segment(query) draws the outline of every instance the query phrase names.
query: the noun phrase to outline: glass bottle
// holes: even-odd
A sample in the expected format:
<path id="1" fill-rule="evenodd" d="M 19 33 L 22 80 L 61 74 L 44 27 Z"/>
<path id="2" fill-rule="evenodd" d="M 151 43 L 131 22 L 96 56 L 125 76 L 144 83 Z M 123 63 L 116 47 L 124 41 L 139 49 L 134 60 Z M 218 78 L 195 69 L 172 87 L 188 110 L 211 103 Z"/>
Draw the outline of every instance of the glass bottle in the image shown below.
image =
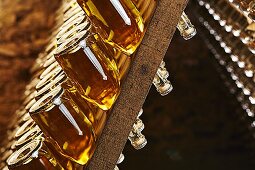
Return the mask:
<path id="1" fill-rule="evenodd" d="M 19 149 L 20 148 L 25 145 L 31 141 L 36 139 L 37 137 L 38 139 L 41 138 L 42 134 L 42 133 L 39 127 L 37 126 L 33 127 L 30 131 L 27 132 L 20 138 L 16 141 L 14 143 L 12 148 L 15 150 Z"/>
<path id="2" fill-rule="evenodd" d="M 95 139 L 94 130 L 91 123 L 85 115 L 77 105 L 74 105 L 74 103 L 68 96 L 65 90 L 59 86 L 57 86 L 38 100 L 29 110 L 31 116 L 40 128 L 44 134 L 47 141 L 54 145 L 56 149 L 64 156 L 69 159 L 81 165 L 85 165 L 91 157 L 94 151 L 95 147 Z"/>
<path id="3" fill-rule="evenodd" d="M 104 110 L 109 110 L 117 98 L 120 90 L 120 86 L 118 69 L 114 61 L 112 56 L 108 56 L 105 52 L 109 49 L 103 49 L 103 46 L 99 46 L 98 44 L 100 37 L 96 35 L 89 35 L 88 31 L 81 31 L 81 32 L 68 39 L 63 43 L 59 46 L 55 57 L 59 64 L 82 96 L 88 101 L 98 106 Z M 83 69 L 86 68 L 86 70 Z"/>
<path id="4" fill-rule="evenodd" d="M 138 11 L 133 3 L 129 0 L 76 0 L 89 17 L 94 25 L 96 30 L 105 42 L 108 43 L 114 47 L 119 49 L 124 52 L 130 55 L 130 54 L 134 53 L 136 49 L 139 45 L 144 35 L 144 26 L 143 21 Z"/>
<path id="5" fill-rule="evenodd" d="M 33 140 L 27 144 L 16 151 L 9 157 L 7 161 L 8 167 L 11 170 L 26 170 L 30 169 L 43 170 L 63 170 L 63 168 L 57 163 L 55 159 L 47 150 L 41 140 Z"/>

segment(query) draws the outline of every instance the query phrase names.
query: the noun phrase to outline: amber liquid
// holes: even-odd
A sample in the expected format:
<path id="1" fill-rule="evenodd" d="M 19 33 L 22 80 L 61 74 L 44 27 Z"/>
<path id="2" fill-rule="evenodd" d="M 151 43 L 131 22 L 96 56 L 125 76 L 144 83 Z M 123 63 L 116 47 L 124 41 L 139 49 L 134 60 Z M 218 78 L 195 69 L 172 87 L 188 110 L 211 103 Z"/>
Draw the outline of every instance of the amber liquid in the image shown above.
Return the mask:
<path id="1" fill-rule="evenodd" d="M 102 36 L 105 41 L 114 47 L 118 48 L 122 51 L 130 55 L 135 51 L 141 42 L 144 35 L 144 27 L 141 16 L 135 7 L 133 3 L 129 0 L 116 0 L 120 3 L 125 13 L 129 20 L 128 21 L 120 15 L 120 14 L 113 5 L 110 0 L 76 0 L 79 4 L 84 10 L 92 21 L 100 35 Z"/>
<path id="2" fill-rule="evenodd" d="M 91 157 L 93 153 L 95 148 L 95 144 L 94 133 L 90 122 L 85 115 L 78 107 L 73 105 L 73 101 L 70 101 L 64 92 L 61 98 L 63 103 L 59 106 L 55 106 L 51 108 L 46 111 L 30 115 L 33 116 L 32 117 L 39 126 L 43 132 L 49 142 L 53 144 L 58 151 L 64 156 L 69 159 L 82 165 L 86 164 Z M 66 108 L 63 111 L 63 105 Z M 60 108 L 62 105 L 62 110 Z"/>
<path id="3" fill-rule="evenodd" d="M 146 28 L 147 28 L 149 20 L 150 20 L 152 16 L 157 4 L 157 0 L 130 0 L 134 3 L 140 14 L 143 19 L 143 20 L 145 27 Z"/>
<path id="4" fill-rule="evenodd" d="M 114 103 L 119 93 L 120 89 L 118 70 L 116 65 L 114 61 L 109 59 L 110 57 L 106 56 L 98 47 L 93 38 L 87 40 L 87 46 L 92 52 L 101 66 L 105 75 L 108 78 L 105 78 L 100 71 L 96 68 L 92 62 L 84 52 L 83 48 L 78 48 L 78 50 L 74 52 L 70 52 L 65 54 L 56 56 L 56 59 L 62 68 L 84 99 L 85 99 L 90 103 L 92 103 L 98 106 L 104 110 L 109 110 Z"/>
<path id="5" fill-rule="evenodd" d="M 62 168 L 63 166 L 63 170 L 75 170 L 82 169 L 83 166 L 71 161 L 68 159 L 62 156 L 50 142 L 46 141 L 44 141 L 45 146 L 46 146 L 49 151 L 54 157 L 55 160 L 52 161 L 56 161 L 54 162 L 56 163 L 52 162 L 53 165 L 58 166 L 58 163 Z"/>
<path id="6" fill-rule="evenodd" d="M 96 139 L 100 135 L 106 121 L 106 118 L 107 112 L 99 108 L 99 107 L 89 103 L 84 99 L 73 85 L 71 81 L 66 81 L 61 85 L 66 91 L 69 97 L 73 100 L 74 104 L 78 106 L 89 120 L 91 123 L 95 132 Z"/>

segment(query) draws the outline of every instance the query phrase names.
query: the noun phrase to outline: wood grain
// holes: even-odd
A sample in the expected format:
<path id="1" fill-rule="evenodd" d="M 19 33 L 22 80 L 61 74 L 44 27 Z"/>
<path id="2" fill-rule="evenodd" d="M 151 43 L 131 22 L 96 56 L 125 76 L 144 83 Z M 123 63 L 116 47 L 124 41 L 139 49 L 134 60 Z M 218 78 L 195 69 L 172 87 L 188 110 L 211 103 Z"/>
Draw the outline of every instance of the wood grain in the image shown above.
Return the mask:
<path id="1" fill-rule="evenodd" d="M 187 4 L 187 0 L 160 0 L 144 39 L 131 66 L 130 71 L 124 83 L 123 84 L 121 93 L 114 107 L 103 132 L 98 142 L 97 148 L 87 169 L 92 170 L 113 170 L 118 158 L 126 143 L 130 131 L 139 111 L 142 107 L 150 88 L 157 69 L 161 62 L 167 50 L 173 35 L 176 29 L 177 24 L 182 12 Z"/>

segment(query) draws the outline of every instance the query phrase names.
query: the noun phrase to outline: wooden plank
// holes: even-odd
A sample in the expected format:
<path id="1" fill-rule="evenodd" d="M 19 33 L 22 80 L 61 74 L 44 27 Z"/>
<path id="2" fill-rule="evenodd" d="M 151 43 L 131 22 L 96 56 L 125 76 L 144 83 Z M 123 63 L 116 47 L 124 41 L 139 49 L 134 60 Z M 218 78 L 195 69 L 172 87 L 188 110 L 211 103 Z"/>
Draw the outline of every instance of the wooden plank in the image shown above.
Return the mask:
<path id="1" fill-rule="evenodd" d="M 135 57 L 131 66 L 130 71 L 124 83 L 123 84 L 121 93 L 113 109 L 108 121 L 98 142 L 97 148 L 87 168 L 90 170 L 113 170 L 120 154 L 125 146 L 129 133 L 140 109 L 141 109 L 152 84 L 152 81 L 161 62 L 167 50 L 173 35 L 176 29 L 176 26 L 181 15 L 187 3 L 187 0 L 160 0 L 144 39 Z"/>

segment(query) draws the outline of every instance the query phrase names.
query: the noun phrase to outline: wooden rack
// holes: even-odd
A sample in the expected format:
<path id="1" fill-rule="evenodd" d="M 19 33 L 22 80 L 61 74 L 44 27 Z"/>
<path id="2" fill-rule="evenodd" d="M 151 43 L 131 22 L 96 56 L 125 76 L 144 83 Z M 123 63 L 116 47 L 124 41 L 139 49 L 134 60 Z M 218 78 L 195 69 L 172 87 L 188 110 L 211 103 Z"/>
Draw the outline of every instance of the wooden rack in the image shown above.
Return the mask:
<path id="1" fill-rule="evenodd" d="M 159 0 L 156 10 L 143 41 L 134 59 L 127 77 L 123 84 L 121 93 L 112 111 L 112 113 L 102 133 L 102 135 L 99 139 L 97 148 L 87 168 L 90 170 L 113 170 L 120 155 L 126 143 L 129 134 L 135 121 L 139 111 L 142 107 L 151 86 L 153 79 L 160 64 L 164 57 L 176 28 L 176 26 L 183 11 L 187 4 L 187 0 Z"/>

